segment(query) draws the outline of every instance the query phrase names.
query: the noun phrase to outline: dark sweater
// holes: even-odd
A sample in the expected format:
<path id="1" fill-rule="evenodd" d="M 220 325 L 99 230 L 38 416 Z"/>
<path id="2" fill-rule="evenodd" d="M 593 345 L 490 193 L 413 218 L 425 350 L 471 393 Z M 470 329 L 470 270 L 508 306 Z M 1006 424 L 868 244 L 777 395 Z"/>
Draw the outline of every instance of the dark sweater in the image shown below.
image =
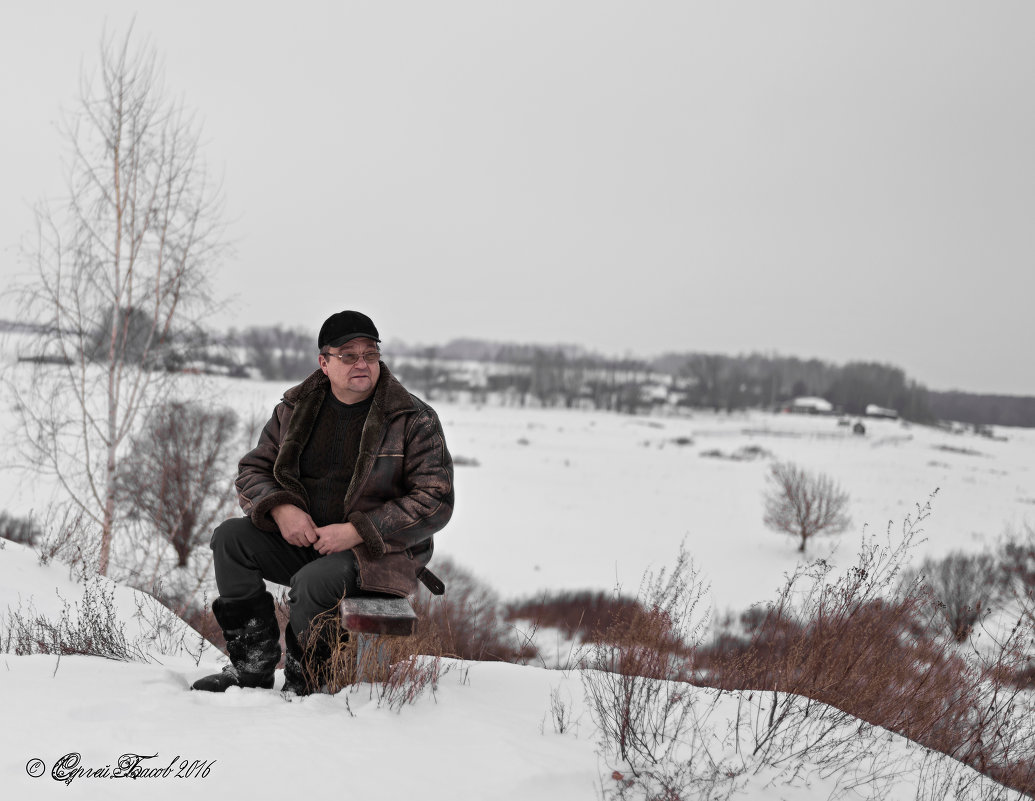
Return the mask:
<path id="1" fill-rule="evenodd" d="M 309 512 L 317 526 L 344 522 L 344 499 L 356 465 L 362 431 L 373 398 L 354 404 L 345 404 L 328 391 L 322 404 L 311 435 L 301 455 L 300 464 L 300 477 L 309 497 Z"/>

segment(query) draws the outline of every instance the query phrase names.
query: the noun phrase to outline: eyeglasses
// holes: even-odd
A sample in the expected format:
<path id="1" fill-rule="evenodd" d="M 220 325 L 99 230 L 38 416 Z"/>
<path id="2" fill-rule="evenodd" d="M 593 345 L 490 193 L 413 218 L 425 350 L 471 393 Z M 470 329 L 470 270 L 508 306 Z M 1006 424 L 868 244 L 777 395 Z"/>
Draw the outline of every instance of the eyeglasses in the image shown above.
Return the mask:
<path id="1" fill-rule="evenodd" d="M 380 359 L 380 352 L 375 350 L 362 353 L 346 352 L 338 354 L 326 352 L 322 354 L 326 357 L 335 357 L 341 360 L 342 364 L 349 366 L 354 365 L 361 359 L 368 364 L 376 364 Z"/>

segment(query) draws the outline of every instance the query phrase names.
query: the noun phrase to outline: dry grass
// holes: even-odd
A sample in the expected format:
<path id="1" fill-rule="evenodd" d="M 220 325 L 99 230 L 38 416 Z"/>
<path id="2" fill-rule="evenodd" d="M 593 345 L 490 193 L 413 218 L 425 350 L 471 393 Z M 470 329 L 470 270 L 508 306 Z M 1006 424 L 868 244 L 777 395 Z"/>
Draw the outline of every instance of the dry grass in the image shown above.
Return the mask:
<path id="1" fill-rule="evenodd" d="M 317 658 L 303 663 L 305 678 L 310 687 L 322 689 L 332 694 L 348 688 L 366 688 L 379 704 L 397 710 L 421 697 L 427 692 L 435 693 L 439 679 L 445 670 L 442 644 L 434 630 L 419 630 L 411 637 L 396 637 L 350 634 L 341 627 L 336 609 L 316 618 L 299 644 L 307 654 L 316 654 Z"/>
<path id="2" fill-rule="evenodd" d="M 436 655 L 471 661 L 504 661 L 524 664 L 537 656 L 530 644 L 520 642 L 513 630 L 505 621 L 501 602 L 497 593 L 467 570 L 447 558 L 435 560 L 434 570 L 443 580 L 448 588 L 443 596 L 433 596 L 423 588 L 410 600 L 419 619 L 417 636 L 427 642 L 437 643 L 439 650 Z"/>
<path id="3" fill-rule="evenodd" d="M 147 661 L 148 657 L 137 642 L 129 640 L 115 604 L 113 586 L 98 578 L 86 583 L 80 600 L 71 604 L 62 598 L 62 610 L 57 620 L 39 612 L 31 605 L 14 610 L 8 609 L 0 631 L 0 650 L 17 655 L 41 654 L 98 656 L 119 661 Z"/>
<path id="4" fill-rule="evenodd" d="M 589 708 L 600 733 L 603 751 L 611 760 L 619 760 L 630 776 L 615 770 L 605 788 L 605 796 L 620 799 L 643 798 L 676 800 L 686 797 L 716 799 L 732 795 L 741 769 L 720 759 L 713 759 L 708 748 L 708 711 L 697 708 L 697 696 L 685 681 L 691 676 L 693 647 L 702 634 L 708 615 L 699 608 L 706 588 L 699 583 L 697 573 L 684 548 L 671 570 L 645 576 L 634 604 L 617 604 L 615 618 L 595 640 L 585 664 L 584 682 Z"/>
<path id="5" fill-rule="evenodd" d="M 434 693 L 447 660 L 528 662 L 537 655 L 528 643 L 521 643 L 503 619 L 501 605 L 495 592 L 471 573 L 447 559 L 436 560 L 435 570 L 448 586 L 447 594 L 435 597 L 423 589 L 410 600 L 418 618 L 417 631 L 410 637 L 351 635 L 341 628 L 337 610 L 332 610 L 314 620 L 300 645 L 307 652 L 321 655 L 308 669 L 307 682 L 313 687 L 321 687 L 334 694 L 347 687 L 366 686 L 379 703 L 394 709 L 413 702 L 427 692 Z M 278 617 L 283 625 L 288 617 L 284 598 L 278 603 Z"/>
<path id="6" fill-rule="evenodd" d="M 1022 689 L 1026 646 L 1031 642 L 1032 628 L 1022 619 L 989 656 L 981 657 L 960 648 L 954 637 L 940 634 L 941 602 L 918 578 L 895 591 L 900 568 L 929 506 L 906 524 L 901 545 L 879 547 L 871 541 L 864 548 L 856 565 L 837 579 L 826 564 L 820 561 L 792 576 L 777 601 L 742 616 L 743 634 L 725 633 L 696 651 L 696 671 L 701 682 L 724 689 L 767 691 L 814 699 L 869 723 L 894 731 L 928 748 L 949 755 L 1024 793 L 1035 794 L 1035 730 L 1031 723 L 1035 709 L 1031 695 Z M 782 708 L 773 704 L 771 722 L 790 711 L 795 701 L 786 696 Z"/>
<path id="7" fill-rule="evenodd" d="M 943 604 L 918 575 L 903 581 L 902 568 L 930 505 L 905 522 L 900 543 L 867 541 L 855 565 L 839 576 L 822 559 L 798 570 L 773 602 L 745 612 L 736 628 L 726 625 L 707 643 L 701 642 L 707 615 L 699 608 L 704 589 L 683 549 L 671 570 L 646 577 L 634 599 L 618 593 L 568 592 L 512 603 L 504 609 L 493 590 L 448 560 L 436 560 L 435 569 L 447 582 L 447 595 L 435 598 L 423 591 L 411 599 L 421 621 L 413 637 L 360 639 L 343 634 L 335 611 L 314 634 L 330 644 L 330 657 L 317 680 L 332 693 L 347 687 L 366 690 L 380 703 L 396 710 L 435 690 L 448 659 L 532 662 L 535 650 L 519 642 L 507 620 L 534 620 L 536 625 L 556 627 L 586 643 L 586 697 L 608 753 L 622 762 L 623 778 L 607 792 L 618 797 L 720 797 L 732 791 L 745 767 L 713 760 L 702 746 L 708 709 L 695 708 L 690 685 L 747 692 L 754 699 L 749 724 L 754 758 L 795 770 L 795 760 L 816 759 L 828 769 L 847 767 L 858 757 L 864 722 L 890 730 L 966 764 L 1012 788 L 1035 797 L 1035 683 L 1030 658 L 1035 629 L 1031 615 L 1022 611 L 1014 628 L 979 655 L 944 631 Z M 126 659 L 117 632 L 98 624 L 89 635 L 38 626 L 27 617 L 16 626 L 8 625 L 5 648 L 17 652 L 96 653 Z M 219 629 L 206 607 L 187 616 L 192 626 L 218 645 Z"/>
<path id="8" fill-rule="evenodd" d="M 1031 621 L 1022 613 L 1013 629 L 981 653 L 964 648 L 943 630 L 941 601 L 918 577 L 902 583 L 901 569 L 930 509 L 929 503 L 904 523 L 899 544 L 867 541 L 855 565 L 839 576 L 822 560 L 797 571 L 774 602 L 745 612 L 736 631 L 728 627 L 707 644 L 700 643 L 700 616 L 695 617 L 698 579 L 682 555 L 666 581 L 650 580 L 637 597 L 642 611 L 628 616 L 625 605 L 593 648 L 586 675 L 587 699 L 602 736 L 604 752 L 621 763 L 621 778 L 606 784 L 608 796 L 662 798 L 719 797 L 731 792 L 745 766 L 764 764 L 794 777 L 813 769 L 872 788 L 899 780 L 895 766 L 879 756 L 891 746 L 869 724 L 896 732 L 959 763 L 931 762 L 920 782 L 930 790 L 961 762 L 1013 789 L 1035 797 L 1035 705 L 1027 653 L 1035 639 Z M 736 724 L 738 742 L 748 742 L 745 762 L 738 766 L 711 759 L 700 725 L 711 709 L 707 694 L 689 692 L 689 682 L 703 688 L 743 691 L 743 715 Z"/>
<path id="9" fill-rule="evenodd" d="M 532 621 L 536 628 L 547 627 L 560 629 L 570 638 L 586 642 L 597 642 L 605 639 L 609 630 L 626 629 L 646 612 L 638 600 L 618 593 L 595 590 L 545 592 L 535 598 L 512 602 L 505 606 L 504 618 L 509 621 L 525 620 Z"/>
<path id="10" fill-rule="evenodd" d="M 210 604 L 206 601 L 202 607 L 190 606 L 180 613 L 181 617 L 199 636 L 225 654 L 226 650 L 226 642 L 221 628 L 212 613 Z"/>

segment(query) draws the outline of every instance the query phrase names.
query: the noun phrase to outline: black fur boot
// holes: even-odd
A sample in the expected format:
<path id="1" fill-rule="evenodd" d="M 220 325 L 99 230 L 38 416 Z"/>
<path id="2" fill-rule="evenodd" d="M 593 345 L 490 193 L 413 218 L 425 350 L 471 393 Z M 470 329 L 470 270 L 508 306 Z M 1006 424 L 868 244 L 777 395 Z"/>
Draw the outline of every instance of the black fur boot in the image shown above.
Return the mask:
<path id="1" fill-rule="evenodd" d="M 332 652 L 332 647 L 327 637 L 319 636 L 311 638 L 313 642 L 307 643 L 306 649 L 301 646 L 290 623 L 285 627 L 285 663 L 284 668 L 285 680 L 282 690 L 302 696 L 322 691 L 330 679 Z"/>
<path id="2" fill-rule="evenodd" d="M 279 627 L 275 616 L 272 596 L 267 592 L 255 598 L 238 601 L 228 601 L 218 597 L 212 604 L 213 614 L 223 631 L 231 664 L 220 673 L 207 676 L 194 682 L 193 689 L 214 692 L 223 692 L 231 686 L 252 687 L 271 689 L 274 683 L 274 672 L 281 655 L 279 640 Z"/>

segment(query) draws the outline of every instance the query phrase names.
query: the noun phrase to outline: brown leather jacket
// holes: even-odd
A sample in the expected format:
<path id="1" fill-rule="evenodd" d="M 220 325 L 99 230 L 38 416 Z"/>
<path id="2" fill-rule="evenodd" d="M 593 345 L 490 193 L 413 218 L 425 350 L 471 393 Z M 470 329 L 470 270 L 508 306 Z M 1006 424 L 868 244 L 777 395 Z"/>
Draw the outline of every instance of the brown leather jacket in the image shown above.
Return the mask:
<path id="1" fill-rule="evenodd" d="M 354 548 L 359 566 L 359 583 L 365 591 L 404 596 L 411 594 L 433 551 L 432 535 L 446 525 L 451 516 L 454 502 L 453 467 L 438 417 L 431 407 L 405 390 L 382 362 L 379 379 L 361 437 L 357 466 L 343 500 L 343 519 L 355 525 L 364 542 Z M 308 497 L 300 479 L 300 459 L 330 385 L 325 375 L 318 369 L 300 384 L 287 391 L 260 435 L 257 446 L 240 460 L 236 486 L 241 507 L 259 529 L 276 533 L 277 528 L 269 513 L 277 504 L 290 503 L 308 511 Z"/>

